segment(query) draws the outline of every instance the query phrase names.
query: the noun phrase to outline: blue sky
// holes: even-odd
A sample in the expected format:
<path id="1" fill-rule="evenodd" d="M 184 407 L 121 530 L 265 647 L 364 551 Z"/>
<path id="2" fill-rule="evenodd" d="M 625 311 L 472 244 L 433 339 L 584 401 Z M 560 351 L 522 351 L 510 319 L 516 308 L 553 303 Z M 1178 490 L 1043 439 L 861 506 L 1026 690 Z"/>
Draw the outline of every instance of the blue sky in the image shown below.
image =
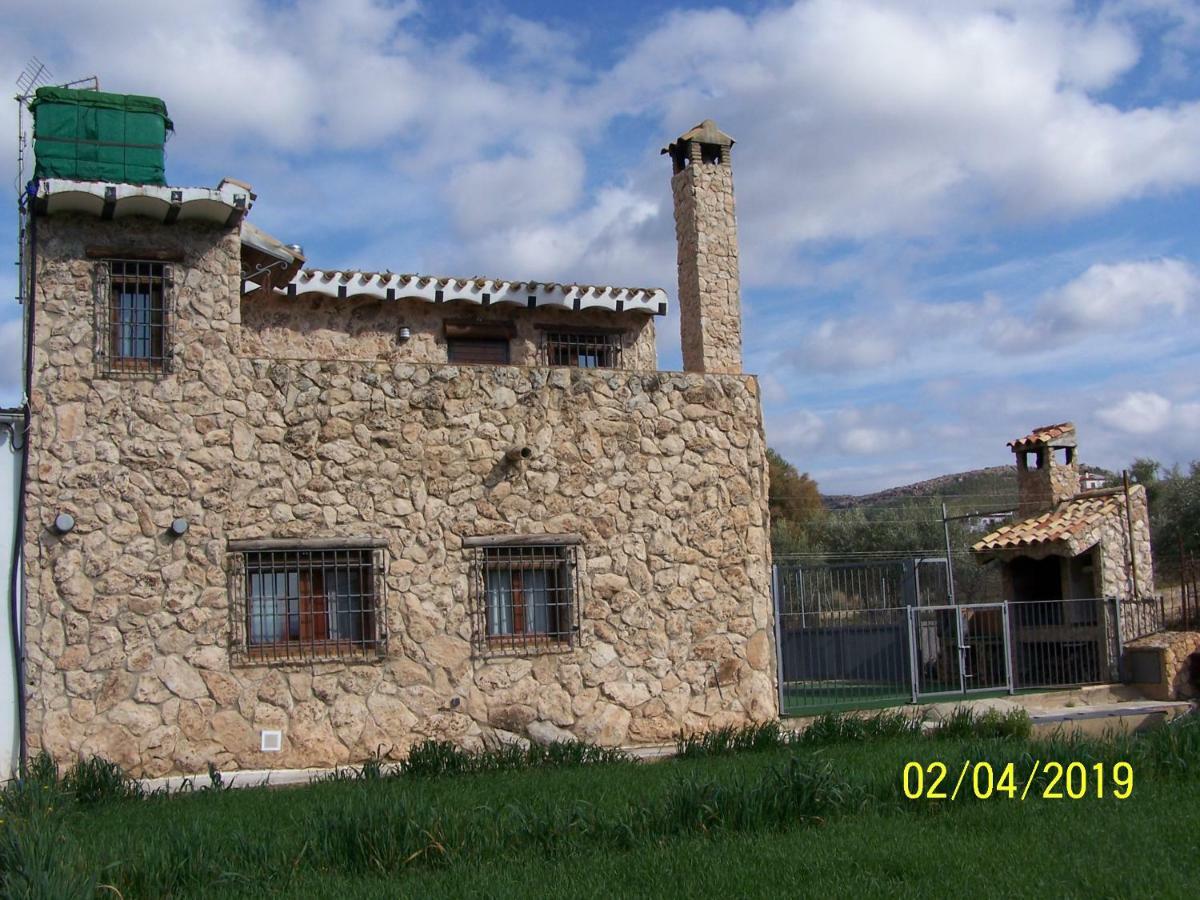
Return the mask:
<path id="1" fill-rule="evenodd" d="M 816 0 L 738 3 L 369 2 L 293 3 L 222 0 L 193 4 L 113 0 L 109 3 L 55 2 L 9 10 L 0 49 L 15 69 L 36 54 L 60 81 L 97 73 L 106 89 L 165 98 L 178 128 L 168 146 L 169 181 L 213 186 L 224 174 L 251 182 L 259 196 L 251 219 L 282 239 L 303 243 L 312 265 L 661 286 L 675 297 L 675 257 L 667 164 L 656 151 L 706 116 L 737 138 L 734 160 L 741 246 L 746 368 L 762 377 L 769 442 L 830 492 L 861 492 L 957 470 L 1007 462 L 1005 441 L 1040 424 L 1073 418 L 1080 427 L 1082 460 L 1115 469 L 1144 454 L 1181 464 L 1200 456 L 1200 352 L 1196 348 L 1200 290 L 1200 4 L 1178 0 L 987 2 L 972 0 Z M 0 400 L 16 400 L 17 305 L 0 308 Z M 661 365 L 680 366 L 675 312 L 658 326 Z M 113 53 L 112 34 L 136 34 L 147 52 Z M 0 164 L 9 184 L 16 170 L 10 153 Z M 6 270 L 0 286 L 11 297 L 16 286 Z"/>

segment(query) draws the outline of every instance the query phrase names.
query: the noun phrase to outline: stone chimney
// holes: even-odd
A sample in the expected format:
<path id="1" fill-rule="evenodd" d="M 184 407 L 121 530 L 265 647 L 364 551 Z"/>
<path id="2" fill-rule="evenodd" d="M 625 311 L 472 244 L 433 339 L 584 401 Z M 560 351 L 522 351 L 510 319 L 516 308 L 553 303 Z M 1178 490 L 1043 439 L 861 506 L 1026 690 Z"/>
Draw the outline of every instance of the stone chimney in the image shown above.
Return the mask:
<path id="1" fill-rule="evenodd" d="M 1080 491 L 1080 477 L 1076 451 L 1077 445 L 1075 426 L 1069 422 L 1037 428 L 1030 434 L 1008 443 L 1016 456 L 1018 485 L 1018 515 L 1025 518 L 1050 511 L 1059 504 L 1076 496 Z"/>
<path id="2" fill-rule="evenodd" d="M 672 189 L 678 253 L 678 289 L 684 369 L 690 372 L 741 373 L 742 365 L 737 229 L 734 203 L 731 158 L 733 139 L 719 130 L 711 119 L 703 121 L 661 151 L 670 155 L 673 165 Z"/>

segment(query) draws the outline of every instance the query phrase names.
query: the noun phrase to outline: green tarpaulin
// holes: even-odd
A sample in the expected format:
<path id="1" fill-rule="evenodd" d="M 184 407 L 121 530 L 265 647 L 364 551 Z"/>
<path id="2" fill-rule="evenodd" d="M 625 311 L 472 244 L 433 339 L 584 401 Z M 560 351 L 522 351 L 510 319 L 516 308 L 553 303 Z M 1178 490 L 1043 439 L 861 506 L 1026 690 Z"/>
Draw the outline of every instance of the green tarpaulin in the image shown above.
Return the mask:
<path id="1" fill-rule="evenodd" d="M 61 88 L 44 87 L 37 90 L 31 108 L 34 118 L 35 177 L 123 183 L 165 185 L 164 150 L 166 135 L 172 128 L 165 104 L 157 98 Z"/>

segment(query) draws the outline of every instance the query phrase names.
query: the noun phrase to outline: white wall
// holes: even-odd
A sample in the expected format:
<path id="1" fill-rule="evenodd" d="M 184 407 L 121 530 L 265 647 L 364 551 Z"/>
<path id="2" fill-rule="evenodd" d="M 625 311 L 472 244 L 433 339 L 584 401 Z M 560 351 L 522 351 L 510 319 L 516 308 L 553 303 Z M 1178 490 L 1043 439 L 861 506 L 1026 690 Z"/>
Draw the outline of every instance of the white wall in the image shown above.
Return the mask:
<path id="1" fill-rule="evenodd" d="M 0 781 L 9 779 L 16 774 L 19 764 L 18 695 L 14 666 L 14 650 L 9 611 L 12 601 L 10 591 L 13 541 L 18 497 L 21 453 L 15 450 L 7 432 L 0 430 L 0 582 L 0 596 L 3 600 L 0 610 Z M 0 409 L 0 423 L 10 423 L 19 432 L 23 425 L 23 415 Z"/>

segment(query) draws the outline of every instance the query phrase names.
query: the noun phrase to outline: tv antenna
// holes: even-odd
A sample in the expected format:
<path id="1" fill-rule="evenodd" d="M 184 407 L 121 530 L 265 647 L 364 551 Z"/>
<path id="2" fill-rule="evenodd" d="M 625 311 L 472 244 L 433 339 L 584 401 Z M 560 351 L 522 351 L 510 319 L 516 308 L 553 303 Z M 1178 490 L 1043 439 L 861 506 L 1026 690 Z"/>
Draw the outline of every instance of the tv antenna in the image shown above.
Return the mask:
<path id="1" fill-rule="evenodd" d="M 15 99 L 18 105 L 18 140 L 16 177 L 14 185 L 18 200 L 19 222 L 19 246 L 21 250 L 21 258 L 18 263 L 19 268 L 18 283 L 18 301 L 23 303 L 24 281 L 24 238 L 27 197 L 25 191 L 25 173 L 29 144 L 26 117 L 30 104 L 39 88 L 51 85 L 51 71 L 38 57 L 31 57 L 16 80 L 17 93 Z M 99 78 L 95 75 L 58 85 L 62 87 L 99 91 Z"/>

